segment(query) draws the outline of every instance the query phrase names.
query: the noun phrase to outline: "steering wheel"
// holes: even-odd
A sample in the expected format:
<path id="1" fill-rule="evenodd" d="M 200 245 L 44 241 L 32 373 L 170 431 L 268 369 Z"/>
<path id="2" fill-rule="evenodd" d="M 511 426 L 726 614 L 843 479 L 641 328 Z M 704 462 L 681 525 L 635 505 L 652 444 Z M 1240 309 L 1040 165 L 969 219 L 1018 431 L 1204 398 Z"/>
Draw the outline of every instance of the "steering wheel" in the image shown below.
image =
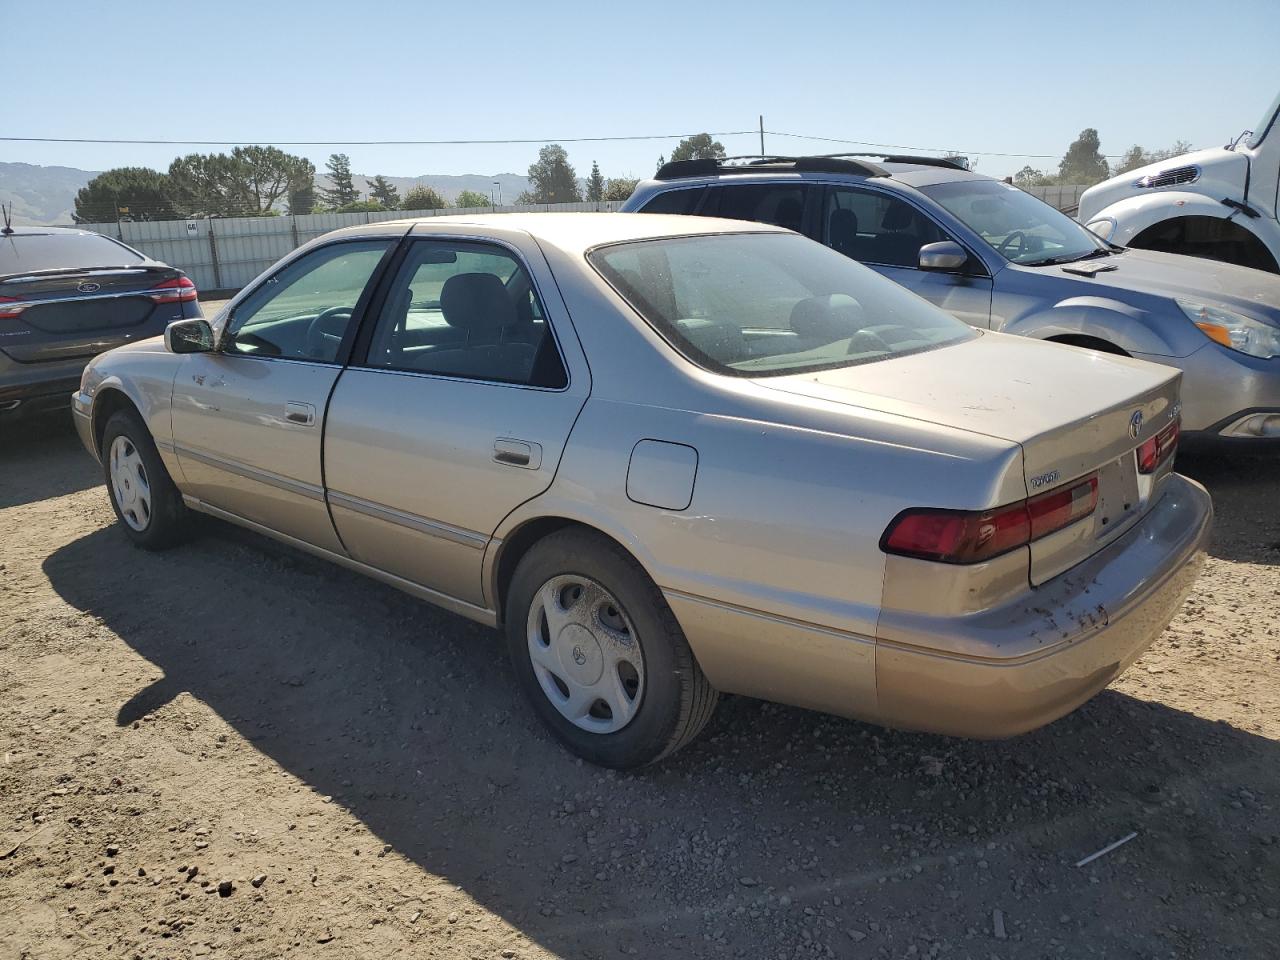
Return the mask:
<path id="1" fill-rule="evenodd" d="M 305 355 L 307 359 L 320 360 L 330 360 L 335 356 L 353 312 L 353 307 L 339 306 L 325 309 L 309 322 L 305 338 Z"/>
<path id="2" fill-rule="evenodd" d="M 1007 250 L 1013 243 L 1016 238 L 1019 256 L 1026 251 L 1027 243 L 1026 235 L 1022 231 L 1016 230 L 1008 234 L 997 246 L 997 252 L 1008 259 L 1012 260 L 1014 258 L 1008 254 Z"/>

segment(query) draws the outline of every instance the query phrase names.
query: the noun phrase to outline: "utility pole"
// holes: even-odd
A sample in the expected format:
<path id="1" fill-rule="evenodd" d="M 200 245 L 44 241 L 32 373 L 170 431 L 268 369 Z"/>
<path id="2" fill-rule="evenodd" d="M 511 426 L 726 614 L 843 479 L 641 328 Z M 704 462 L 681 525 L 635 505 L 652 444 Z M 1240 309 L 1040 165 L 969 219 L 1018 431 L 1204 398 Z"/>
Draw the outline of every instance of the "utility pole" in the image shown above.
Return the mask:
<path id="1" fill-rule="evenodd" d="M 763 159 L 765 155 L 764 127 L 763 120 L 763 116 L 759 115 L 760 155 Z"/>

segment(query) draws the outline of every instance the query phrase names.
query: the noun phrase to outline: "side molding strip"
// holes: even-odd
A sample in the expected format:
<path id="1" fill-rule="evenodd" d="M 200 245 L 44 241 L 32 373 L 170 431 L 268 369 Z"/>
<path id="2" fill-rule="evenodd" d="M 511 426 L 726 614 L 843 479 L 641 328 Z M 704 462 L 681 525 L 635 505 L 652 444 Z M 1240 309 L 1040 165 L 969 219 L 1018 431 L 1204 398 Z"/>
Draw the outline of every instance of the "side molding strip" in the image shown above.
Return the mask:
<path id="1" fill-rule="evenodd" d="M 332 504 L 360 514 L 476 549 L 483 550 L 488 543 L 489 538 L 479 533 L 447 524 L 436 520 L 415 515 L 336 491 L 330 490 L 328 495 Z"/>
<path id="2" fill-rule="evenodd" d="M 215 456 L 175 443 L 172 448 L 180 458 L 186 457 L 233 474 L 290 492 L 320 502 L 324 502 L 324 492 L 320 486 L 299 481 L 235 461 Z"/>

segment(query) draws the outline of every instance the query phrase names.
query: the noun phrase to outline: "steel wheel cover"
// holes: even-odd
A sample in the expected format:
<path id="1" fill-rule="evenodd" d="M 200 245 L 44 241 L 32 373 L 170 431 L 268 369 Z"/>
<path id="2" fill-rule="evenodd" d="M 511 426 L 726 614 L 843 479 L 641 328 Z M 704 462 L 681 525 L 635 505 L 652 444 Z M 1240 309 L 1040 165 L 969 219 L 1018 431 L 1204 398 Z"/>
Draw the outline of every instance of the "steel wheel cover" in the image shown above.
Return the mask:
<path id="1" fill-rule="evenodd" d="M 152 494 L 147 473 L 137 448 L 128 437 L 121 435 L 113 440 L 109 455 L 110 478 L 114 499 L 124 521 L 134 530 L 140 532 L 148 528 L 152 515 Z"/>
<path id="2" fill-rule="evenodd" d="M 559 575 L 547 581 L 536 593 L 528 614 L 527 629 L 529 657 L 541 690 L 559 713 L 579 728 L 592 733 L 607 734 L 622 730 L 634 717 L 643 699 L 645 675 L 643 654 L 634 627 L 619 601 L 600 584 L 581 575 Z"/>

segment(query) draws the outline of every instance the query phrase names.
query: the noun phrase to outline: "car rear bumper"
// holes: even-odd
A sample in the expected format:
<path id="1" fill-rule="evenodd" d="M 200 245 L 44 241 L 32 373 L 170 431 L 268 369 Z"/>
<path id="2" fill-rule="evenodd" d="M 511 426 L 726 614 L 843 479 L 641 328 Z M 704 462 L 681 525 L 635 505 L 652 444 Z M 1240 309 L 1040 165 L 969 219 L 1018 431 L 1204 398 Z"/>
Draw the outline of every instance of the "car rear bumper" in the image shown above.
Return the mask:
<path id="1" fill-rule="evenodd" d="M 1182 604 L 1200 569 L 1212 524 L 1212 503 L 1203 487 L 1175 473 L 1161 485 L 1158 501 L 1135 527 L 1093 557 L 1007 605 L 950 621 L 885 611 L 878 629 L 876 660 L 878 715 L 885 725 L 976 738 L 1002 738 L 1035 729 L 1070 712 L 1108 685 L 1157 639 Z"/>
<path id="2" fill-rule="evenodd" d="M 50 409 L 65 409 L 67 393 L 78 387 L 83 370 L 90 358 L 79 358 L 75 360 L 32 364 L 17 363 L 0 351 L 0 416 L 11 415 Z"/>
<path id="3" fill-rule="evenodd" d="M 1157 502 L 1135 526 L 1091 558 L 1007 604 L 968 615 L 945 617 L 882 611 L 876 637 L 856 635 L 813 622 L 785 618 L 667 589 L 663 591 L 708 679 L 720 690 L 899 727 L 983 739 L 1008 737 L 1037 728 L 1067 714 L 1109 684 L 1157 638 L 1175 614 L 1199 572 L 1212 523 L 1212 504 L 1205 489 L 1174 473 L 1160 485 Z"/>

